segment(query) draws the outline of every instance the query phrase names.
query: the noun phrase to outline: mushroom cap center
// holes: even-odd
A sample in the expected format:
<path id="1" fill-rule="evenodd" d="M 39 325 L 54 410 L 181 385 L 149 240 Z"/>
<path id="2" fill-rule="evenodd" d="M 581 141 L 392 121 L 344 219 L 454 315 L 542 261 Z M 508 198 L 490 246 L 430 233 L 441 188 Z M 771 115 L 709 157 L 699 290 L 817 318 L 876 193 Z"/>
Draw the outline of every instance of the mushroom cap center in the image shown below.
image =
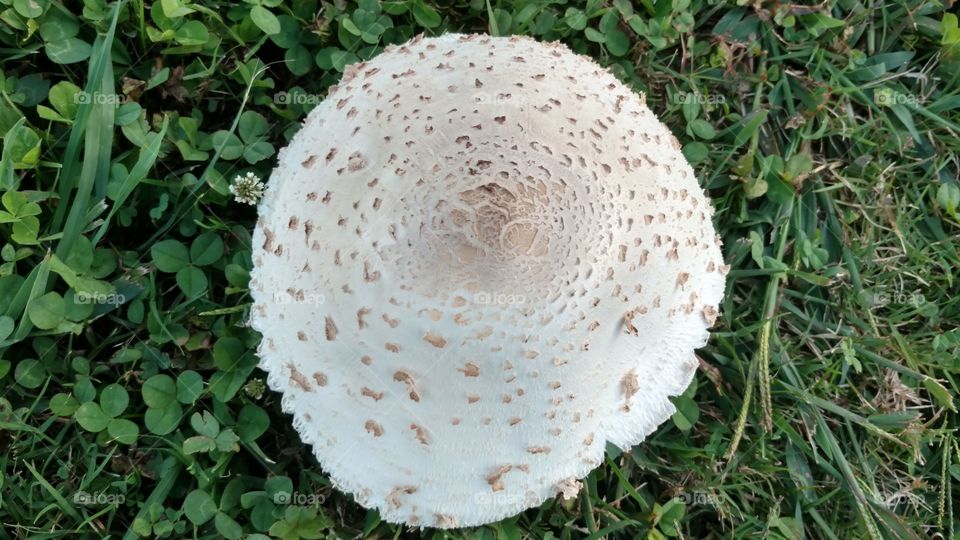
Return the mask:
<path id="1" fill-rule="evenodd" d="M 432 178 L 426 178 L 399 200 L 394 241 L 388 242 L 379 251 L 384 263 L 398 279 L 401 287 L 427 297 L 458 291 L 515 295 L 530 299 L 553 297 L 564 287 L 589 270 L 588 262 L 601 244 L 596 240 L 615 227 L 612 204 L 602 204 L 604 188 L 583 170 L 567 168 L 536 146 L 520 146 L 514 141 L 492 139 L 482 142 L 487 147 L 475 152 L 461 152 L 444 159 L 447 166 L 433 169 Z"/>

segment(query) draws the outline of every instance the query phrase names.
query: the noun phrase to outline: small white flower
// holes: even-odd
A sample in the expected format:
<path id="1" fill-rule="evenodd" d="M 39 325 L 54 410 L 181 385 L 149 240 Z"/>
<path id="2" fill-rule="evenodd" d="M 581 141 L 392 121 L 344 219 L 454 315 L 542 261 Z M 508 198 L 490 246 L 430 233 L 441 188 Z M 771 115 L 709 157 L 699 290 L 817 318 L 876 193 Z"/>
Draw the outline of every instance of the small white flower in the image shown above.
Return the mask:
<path id="1" fill-rule="evenodd" d="M 246 175 L 237 175 L 229 187 L 230 192 L 234 195 L 234 200 L 238 202 L 252 205 L 256 205 L 261 197 L 263 196 L 264 184 L 258 176 L 252 172 L 247 172 Z"/>

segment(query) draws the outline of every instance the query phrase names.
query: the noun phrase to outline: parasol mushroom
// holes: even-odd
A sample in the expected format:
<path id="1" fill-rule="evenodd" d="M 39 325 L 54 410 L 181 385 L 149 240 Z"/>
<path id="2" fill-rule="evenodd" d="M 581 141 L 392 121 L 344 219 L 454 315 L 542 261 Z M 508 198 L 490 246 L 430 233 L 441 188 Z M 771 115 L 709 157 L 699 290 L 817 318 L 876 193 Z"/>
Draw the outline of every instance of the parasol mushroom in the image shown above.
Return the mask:
<path id="1" fill-rule="evenodd" d="M 557 495 L 575 496 L 581 479 L 601 463 L 607 441 L 625 449 L 641 441 L 676 410 L 668 398 L 686 390 L 698 363 L 693 350 L 705 344 L 723 293 L 726 269 L 712 223 L 712 208 L 675 138 L 638 96 L 597 64 L 557 43 L 539 43 L 528 38 L 449 34 L 436 38 L 416 38 L 346 70 L 342 80 L 312 112 L 280 158 L 261 204 L 254 239 L 251 325 L 264 335 L 258 352 L 271 388 L 283 394 L 281 405 L 336 486 L 389 521 L 442 528 L 478 525 L 507 517 Z"/>

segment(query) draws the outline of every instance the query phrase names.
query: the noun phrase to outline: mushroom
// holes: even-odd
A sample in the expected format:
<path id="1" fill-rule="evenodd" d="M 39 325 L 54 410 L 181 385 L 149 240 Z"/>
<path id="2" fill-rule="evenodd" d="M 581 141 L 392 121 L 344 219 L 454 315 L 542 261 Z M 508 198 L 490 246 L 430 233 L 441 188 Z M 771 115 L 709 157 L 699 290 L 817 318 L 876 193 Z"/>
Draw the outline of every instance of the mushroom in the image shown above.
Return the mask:
<path id="1" fill-rule="evenodd" d="M 597 64 L 557 43 L 539 43 L 528 38 L 449 34 L 388 47 L 372 60 L 350 66 L 283 151 L 261 203 L 254 238 L 251 325 L 264 336 L 258 352 L 271 389 L 282 392 L 282 406 L 335 485 L 390 522 L 444 528 L 479 525 L 513 515 L 557 495 L 576 496 L 582 478 L 601 463 L 607 441 L 625 449 L 640 442 L 676 410 L 668 398 L 684 392 L 699 365 L 693 351 L 706 344 L 724 289 L 726 268 L 711 219 L 713 211 L 677 141 L 638 96 Z"/>

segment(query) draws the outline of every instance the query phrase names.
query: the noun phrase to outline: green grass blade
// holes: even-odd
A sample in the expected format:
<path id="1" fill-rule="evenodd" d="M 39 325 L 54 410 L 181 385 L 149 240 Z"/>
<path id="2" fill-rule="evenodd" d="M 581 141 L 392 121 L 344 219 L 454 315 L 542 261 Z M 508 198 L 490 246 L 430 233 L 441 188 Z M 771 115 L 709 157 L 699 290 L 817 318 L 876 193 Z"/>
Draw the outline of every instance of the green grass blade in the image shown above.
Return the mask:
<path id="1" fill-rule="evenodd" d="M 168 118 L 165 118 L 159 133 L 155 134 L 153 139 L 147 147 L 142 149 L 137 162 L 128 174 L 120 188 L 107 216 L 92 239 L 92 243 L 95 247 L 106 233 L 113 218 L 136 187 L 144 180 L 156 161 L 165 135 L 168 127 Z"/>

